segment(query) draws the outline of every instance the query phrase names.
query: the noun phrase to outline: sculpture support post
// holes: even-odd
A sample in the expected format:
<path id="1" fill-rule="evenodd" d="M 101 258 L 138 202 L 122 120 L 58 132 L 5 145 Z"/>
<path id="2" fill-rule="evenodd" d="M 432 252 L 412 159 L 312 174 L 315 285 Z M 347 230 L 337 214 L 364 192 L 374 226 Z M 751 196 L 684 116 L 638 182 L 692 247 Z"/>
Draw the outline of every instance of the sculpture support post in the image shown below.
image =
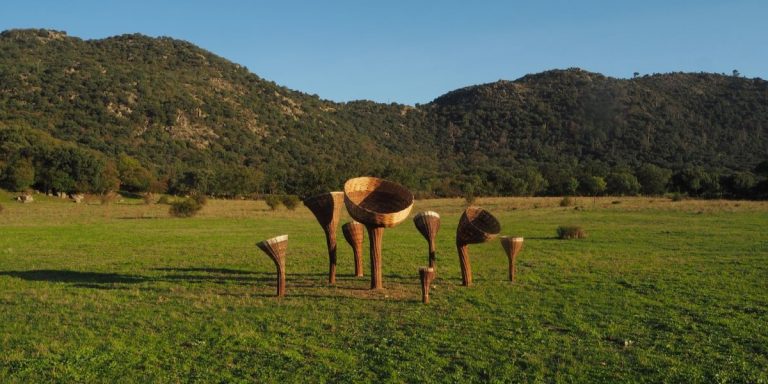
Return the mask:
<path id="1" fill-rule="evenodd" d="M 336 274 L 337 254 L 337 250 L 336 233 L 335 226 L 324 228 L 325 230 L 329 259 L 329 273 L 328 280 L 330 285 L 334 285 L 336 282 Z"/>
<path id="2" fill-rule="evenodd" d="M 425 267 L 427 268 L 423 267 L 419 269 L 422 292 L 422 300 L 424 304 L 429 304 L 429 295 L 430 287 L 431 283 L 435 276 L 435 272 L 433 268 Z"/>
<path id="3" fill-rule="evenodd" d="M 417 214 L 413 219 L 415 225 L 418 230 L 424 237 L 428 243 L 429 254 L 428 259 L 428 264 L 430 268 L 436 269 L 436 248 L 435 239 L 440 227 L 440 216 L 437 212 L 431 211 L 425 211 Z"/>
<path id="4" fill-rule="evenodd" d="M 457 249 L 458 251 L 461 270 L 462 280 L 462 286 L 472 286 L 472 273 L 470 261 L 468 251 L 468 244 L 457 244 Z"/>
<path id="5" fill-rule="evenodd" d="M 362 277 L 364 274 L 363 270 L 362 255 L 363 225 L 354 221 L 342 225 L 342 231 L 345 238 L 352 248 L 353 252 L 355 267 L 355 277 Z"/>
<path id="6" fill-rule="evenodd" d="M 515 281 L 516 269 L 516 258 L 523 246 L 524 237 L 509 237 L 505 236 L 501 238 L 501 243 L 508 257 L 509 267 L 509 280 L 513 282 Z"/>
<path id="7" fill-rule="evenodd" d="M 369 236 L 370 248 L 371 276 L 371 288 L 376 290 L 383 289 L 382 262 L 382 239 L 384 231 L 384 227 L 372 226 L 368 226 L 367 228 Z"/>
<path id="8" fill-rule="evenodd" d="M 274 263 L 277 271 L 277 296 L 281 297 L 285 296 L 286 284 L 285 257 L 288 235 L 282 235 L 257 243 L 258 247 L 267 254 Z"/>

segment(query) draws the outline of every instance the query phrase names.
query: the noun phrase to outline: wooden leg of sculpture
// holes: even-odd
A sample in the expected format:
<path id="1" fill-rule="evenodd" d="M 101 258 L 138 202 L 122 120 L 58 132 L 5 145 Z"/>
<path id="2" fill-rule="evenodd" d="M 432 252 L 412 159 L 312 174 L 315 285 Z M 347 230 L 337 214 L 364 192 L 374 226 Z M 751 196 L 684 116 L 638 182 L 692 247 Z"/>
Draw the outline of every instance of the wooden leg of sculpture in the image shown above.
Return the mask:
<path id="1" fill-rule="evenodd" d="M 468 251 L 468 244 L 457 244 L 462 277 L 462 286 L 472 286 L 472 273 L 470 261 Z"/>
<path id="2" fill-rule="evenodd" d="M 285 259 L 281 257 L 279 262 L 276 262 L 277 272 L 277 297 L 281 297 L 285 296 L 286 284 Z"/>
<path id="3" fill-rule="evenodd" d="M 429 244 L 429 257 L 428 262 L 429 268 L 436 269 L 436 248 L 433 240 Z"/>
<path id="4" fill-rule="evenodd" d="M 429 295 L 430 287 L 431 283 L 435 276 L 435 272 L 433 268 L 425 267 L 421 267 L 419 270 L 422 292 L 422 300 L 424 304 L 429 304 Z"/>
<path id="5" fill-rule="evenodd" d="M 337 244 L 336 239 L 335 226 L 325 230 L 328 251 L 329 257 L 329 275 L 328 280 L 330 285 L 334 285 L 336 281 L 336 273 L 337 251 Z"/>
<path id="6" fill-rule="evenodd" d="M 383 227 L 367 226 L 369 236 L 370 248 L 371 276 L 371 289 L 376 290 L 383 289 L 382 272 L 382 260 L 381 256 L 382 246 L 382 240 L 384 228 Z"/>
<path id="7" fill-rule="evenodd" d="M 265 252 L 275 264 L 277 272 L 277 296 L 281 297 L 285 296 L 286 287 L 285 254 L 287 236 L 281 236 L 258 243 L 257 246 Z"/>
<path id="8" fill-rule="evenodd" d="M 355 277 L 363 277 L 364 275 L 362 259 L 361 251 L 358 247 L 353 250 L 355 266 Z"/>

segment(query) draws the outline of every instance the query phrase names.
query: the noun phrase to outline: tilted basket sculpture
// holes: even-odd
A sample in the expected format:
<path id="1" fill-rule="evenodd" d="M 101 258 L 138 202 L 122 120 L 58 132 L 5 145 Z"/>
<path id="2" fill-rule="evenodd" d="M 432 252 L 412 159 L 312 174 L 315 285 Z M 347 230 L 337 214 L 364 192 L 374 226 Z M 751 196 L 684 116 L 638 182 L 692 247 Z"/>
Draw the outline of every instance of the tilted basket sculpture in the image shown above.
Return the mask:
<path id="1" fill-rule="evenodd" d="M 515 237 L 501 236 L 500 241 L 507 255 L 509 264 L 509 270 L 508 272 L 509 280 L 513 282 L 515 281 L 516 269 L 516 260 L 517 256 L 522 249 L 523 245 L 524 237 Z"/>
<path id="2" fill-rule="evenodd" d="M 429 268 L 436 269 L 436 252 L 435 239 L 440 227 L 440 216 L 437 212 L 431 211 L 423 211 L 414 216 L 413 220 L 415 225 L 418 230 L 428 242 L 428 249 L 429 253 L 428 260 L 428 264 Z"/>
<path id="3" fill-rule="evenodd" d="M 335 284 L 336 278 L 337 245 L 336 236 L 336 229 L 340 219 L 344 196 L 343 192 L 329 192 L 310 197 L 303 200 L 304 205 L 312 212 L 323 229 L 325 233 L 329 259 L 329 284 Z"/>
<path id="4" fill-rule="evenodd" d="M 484 209 L 477 207 L 470 207 L 465 210 L 460 219 L 456 234 L 456 244 L 458 252 L 462 276 L 462 285 L 467 286 L 472 285 L 472 274 L 470 261 L 468 251 L 468 244 L 482 243 L 491 240 L 499 234 L 501 228 L 497 219 Z"/>
<path id="5" fill-rule="evenodd" d="M 362 249 L 365 227 L 361 223 L 354 221 L 343 224 L 342 227 L 342 231 L 345 238 L 352 248 L 355 265 L 355 277 L 364 277 L 362 261 Z"/>
<path id="6" fill-rule="evenodd" d="M 344 199 L 345 205 L 351 217 L 366 226 L 369 235 L 371 266 L 371 289 L 383 289 L 381 262 L 381 244 L 384 228 L 396 226 L 407 218 L 413 206 L 413 194 L 404 187 L 394 182 L 372 177 L 359 177 L 348 180 L 344 186 Z"/>
<path id="7" fill-rule="evenodd" d="M 288 236 L 286 235 L 282 235 L 257 243 L 257 246 L 269 256 L 275 264 L 277 269 L 277 296 L 281 297 L 285 295 L 285 280 L 286 276 L 285 265 L 285 260 Z"/>

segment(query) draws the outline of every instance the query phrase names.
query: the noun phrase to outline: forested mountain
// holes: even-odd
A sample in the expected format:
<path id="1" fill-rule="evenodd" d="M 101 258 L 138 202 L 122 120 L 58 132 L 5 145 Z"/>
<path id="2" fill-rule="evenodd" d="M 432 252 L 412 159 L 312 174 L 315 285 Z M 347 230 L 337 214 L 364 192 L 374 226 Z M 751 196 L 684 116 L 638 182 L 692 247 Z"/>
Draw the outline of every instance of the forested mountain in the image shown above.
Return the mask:
<path id="1" fill-rule="evenodd" d="M 0 33 L 0 181 L 8 189 L 36 188 L 45 190 L 102 192 L 118 188 L 133 191 L 158 190 L 181 194 L 194 190 L 220 195 L 241 195 L 257 192 L 308 194 L 340 187 L 344 179 L 364 173 L 395 179 L 425 194 L 454 195 L 471 191 L 478 194 L 658 193 L 677 190 L 696 195 L 758 195 L 764 192 L 768 153 L 768 81 L 713 74 L 663 74 L 620 80 L 576 69 L 550 71 L 517 79 L 459 89 L 417 107 L 360 101 L 339 104 L 276 85 L 225 59 L 180 40 L 129 34 L 100 40 L 83 40 L 50 30 L 13 30 Z"/>

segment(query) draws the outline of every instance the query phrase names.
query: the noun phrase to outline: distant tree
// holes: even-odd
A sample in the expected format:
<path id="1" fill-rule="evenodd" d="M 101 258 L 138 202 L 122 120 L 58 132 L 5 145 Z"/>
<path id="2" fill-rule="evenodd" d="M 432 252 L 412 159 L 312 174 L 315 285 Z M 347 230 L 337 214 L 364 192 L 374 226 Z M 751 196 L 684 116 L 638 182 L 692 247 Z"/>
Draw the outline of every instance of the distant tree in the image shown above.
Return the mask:
<path id="1" fill-rule="evenodd" d="M 633 78 L 637 78 L 640 74 L 639 72 L 634 72 L 633 74 Z"/>
<path id="2" fill-rule="evenodd" d="M 637 179 L 641 186 L 641 192 L 646 195 L 660 195 L 666 192 L 672 173 L 670 170 L 662 168 L 650 163 L 645 163 L 636 171 Z"/>
<path id="3" fill-rule="evenodd" d="M 740 77 L 740 72 L 736 69 L 735 68 L 732 72 L 732 75 L 735 77 Z"/>
<path id="4" fill-rule="evenodd" d="M 607 193 L 614 195 L 636 195 L 640 190 L 640 184 L 635 176 L 628 172 L 622 171 L 610 173 L 606 181 L 607 185 Z"/>
<path id="5" fill-rule="evenodd" d="M 600 195 L 604 193 L 607 187 L 607 182 L 603 177 L 597 176 L 585 176 L 580 180 L 579 187 L 580 192 L 586 195 L 592 196 L 596 196 Z"/>
<path id="6" fill-rule="evenodd" d="M 20 158 L 8 164 L 2 177 L 3 187 L 12 191 L 22 191 L 32 186 L 35 180 L 35 169 L 31 160 L 26 158 Z"/>
<path id="7" fill-rule="evenodd" d="M 728 177 L 727 182 L 728 188 L 733 196 L 740 197 L 744 197 L 748 196 L 752 193 L 752 189 L 757 185 L 757 180 L 755 177 L 755 175 L 750 172 L 736 172 Z"/>
<path id="8" fill-rule="evenodd" d="M 141 164 L 138 160 L 126 154 L 120 154 L 117 165 L 121 188 L 133 192 L 143 192 L 148 190 L 153 179 L 151 173 L 145 168 Z"/>

